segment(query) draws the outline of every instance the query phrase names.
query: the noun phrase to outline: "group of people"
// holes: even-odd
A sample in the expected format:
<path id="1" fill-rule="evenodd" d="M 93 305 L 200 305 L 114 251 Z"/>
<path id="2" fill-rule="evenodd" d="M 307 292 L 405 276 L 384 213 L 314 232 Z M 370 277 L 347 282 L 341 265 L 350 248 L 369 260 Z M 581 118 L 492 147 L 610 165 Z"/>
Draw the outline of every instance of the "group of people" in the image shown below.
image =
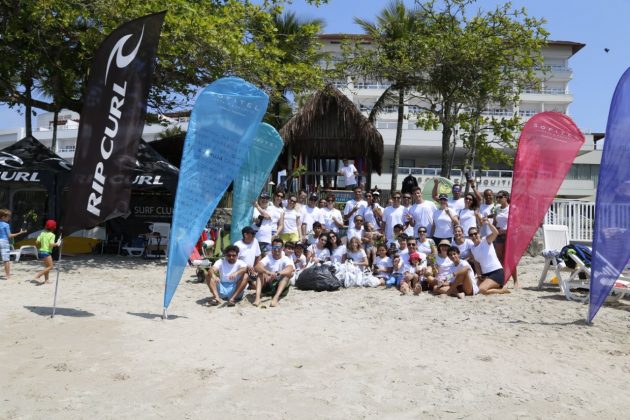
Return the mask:
<path id="1" fill-rule="evenodd" d="M 55 220 L 46 220 L 44 229 L 37 238 L 35 242 L 38 249 L 38 258 L 41 259 L 44 265 L 44 269 L 35 274 L 34 279 L 40 285 L 49 283 L 49 273 L 54 268 L 52 254 L 53 248 L 61 245 L 61 241 L 56 239 L 55 233 L 57 226 Z M 11 276 L 11 251 L 12 249 L 11 240 L 16 237 L 28 232 L 24 229 L 12 234 L 9 222 L 13 213 L 7 209 L 0 209 L 0 257 L 3 262 L 6 280 L 10 280 Z"/>
<path id="2" fill-rule="evenodd" d="M 438 193 L 437 179 L 431 196 L 439 204 L 424 199 L 421 188 L 417 186 L 406 192 L 394 191 L 385 208 L 379 204 L 380 194 L 377 190 L 363 192 L 362 186 L 353 186 L 353 198 L 347 201 L 341 210 L 336 207 L 335 193 L 307 194 L 304 190 L 294 195 L 278 191 L 271 196 L 264 192 L 254 204 L 253 223 L 242 230 L 242 239 L 224 250 L 224 259 L 217 261 L 205 277 L 214 302 L 234 305 L 249 287 L 256 289 L 253 304 L 260 305 L 262 292 L 272 294 L 271 306 L 277 306 L 280 298 L 286 294 L 292 278 L 309 265 L 323 263 L 350 263 L 363 269 L 367 269 L 386 286 L 396 287 L 404 294 L 419 294 L 427 290 L 437 295 L 462 297 L 483 294 L 509 293 L 505 283 L 502 263 L 509 211 L 509 192 L 501 191 L 495 194 L 489 189 L 480 194 L 472 178 L 465 193 L 457 183 L 452 189 L 452 197 Z M 516 271 L 511 275 L 517 288 L 518 281 Z"/>

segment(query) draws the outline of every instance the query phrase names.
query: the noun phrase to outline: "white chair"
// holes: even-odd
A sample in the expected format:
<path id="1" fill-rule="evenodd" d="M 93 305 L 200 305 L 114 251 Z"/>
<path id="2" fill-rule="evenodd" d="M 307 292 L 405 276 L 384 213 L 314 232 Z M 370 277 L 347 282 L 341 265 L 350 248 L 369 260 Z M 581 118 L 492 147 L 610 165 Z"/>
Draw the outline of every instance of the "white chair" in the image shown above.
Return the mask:
<path id="1" fill-rule="evenodd" d="M 591 271 L 590 267 L 586 266 L 582 260 L 576 254 L 568 254 L 569 258 L 575 262 L 576 267 L 568 278 L 559 277 L 559 281 L 560 287 L 568 300 L 583 302 L 587 302 L 589 297 L 588 293 L 576 293 L 575 291 L 579 289 L 585 292 L 589 290 L 590 285 Z M 607 300 L 613 299 L 618 300 L 627 295 L 630 295 L 630 278 L 622 274 L 616 282 Z M 579 273 L 583 273 L 582 277 Z"/>
<path id="2" fill-rule="evenodd" d="M 563 247 L 569 244 L 569 240 L 568 227 L 563 225 L 557 225 L 543 224 L 543 235 L 545 263 L 543 271 L 539 280 L 538 288 L 541 289 L 545 286 L 558 286 L 557 284 L 546 282 L 549 269 L 553 269 L 559 284 L 561 278 L 562 272 L 569 273 L 575 271 L 566 267 L 562 264 L 558 264 L 556 257 L 559 254 Z"/>
<path id="3" fill-rule="evenodd" d="M 30 245 L 23 245 L 25 246 L 21 246 L 18 250 L 11 250 L 10 252 L 10 256 L 14 256 L 16 262 L 19 262 L 22 255 L 30 255 L 35 257 L 35 259 L 38 259 L 38 250 L 36 246 Z"/>

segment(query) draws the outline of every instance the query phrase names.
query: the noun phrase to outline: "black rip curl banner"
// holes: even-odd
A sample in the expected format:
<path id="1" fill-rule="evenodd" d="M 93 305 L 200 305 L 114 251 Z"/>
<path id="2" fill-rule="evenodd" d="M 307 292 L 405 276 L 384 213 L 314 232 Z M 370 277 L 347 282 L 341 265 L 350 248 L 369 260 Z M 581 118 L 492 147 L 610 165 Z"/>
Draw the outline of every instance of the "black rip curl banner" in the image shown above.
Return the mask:
<path id="1" fill-rule="evenodd" d="M 74 162 L 71 175 L 70 190 L 65 203 L 62 227 L 67 235 L 84 228 L 92 227 L 109 219 L 128 214 L 130 198 L 132 177 L 135 166 L 138 143 L 144 127 L 148 95 L 154 70 L 157 47 L 165 12 L 161 12 L 130 21 L 118 28 L 105 39 L 95 54 L 91 68 L 82 110 Z"/>

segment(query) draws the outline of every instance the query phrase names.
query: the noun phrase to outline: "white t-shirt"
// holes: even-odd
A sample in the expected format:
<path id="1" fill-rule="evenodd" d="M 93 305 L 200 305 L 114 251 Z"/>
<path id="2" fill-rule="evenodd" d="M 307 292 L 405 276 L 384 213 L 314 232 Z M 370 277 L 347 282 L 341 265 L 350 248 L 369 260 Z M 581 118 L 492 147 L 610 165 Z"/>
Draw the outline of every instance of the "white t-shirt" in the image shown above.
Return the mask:
<path id="1" fill-rule="evenodd" d="M 383 219 L 386 224 L 385 230 L 386 228 L 385 234 L 387 241 L 392 241 L 394 236 L 394 227 L 396 224 L 400 224 L 404 225 L 403 221 L 403 217 L 405 209 L 402 205 L 396 208 L 392 206 L 388 206 L 384 211 L 383 215 Z"/>
<path id="2" fill-rule="evenodd" d="M 292 254 L 292 260 L 296 269 L 303 269 L 306 265 L 306 256 L 303 254 L 298 258 L 296 254 Z"/>
<path id="3" fill-rule="evenodd" d="M 241 279 L 240 278 L 230 279 L 227 277 L 242 268 L 246 267 L 246 264 L 242 261 L 237 259 L 234 264 L 230 264 L 224 259 L 218 259 L 213 265 L 213 269 L 219 273 L 221 283 L 222 282 L 235 282 Z"/>
<path id="4" fill-rule="evenodd" d="M 367 259 L 367 255 L 363 249 L 359 249 L 359 251 L 355 252 L 353 252 L 347 251 L 346 256 L 347 259 L 352 259 L 352 261 L 356 263 L 363 262 Z"/>
<path id="5" fill-rule="evenodd" d="M 332 231 L 338 234 L 339 228 L 333 220 L 337 220 L 341 224 L 343 224 L 343 218 L 341 213 L 338 209 L 334 208 L 331 209 L 327 207 L 322 209 L 322 212 L 324 220 L 324 225 L 327 229 Z"/>
<path id="6" fill-rule="evenodd" d="M 346 186 L 351 185 L 356 185 L 357 183 L 356 177 L 354 173 L 355 172 L 359 173 L 354 165 L 355 164 L 350 163 L 346 166 L 342 166 L 339 171 L 341 172 L 344 177 L 345 183 Z"/>
<path id="7" fill-rule="evenodd" d="M 434 213 L 433 220 L 435 227 L 433 236 L 439 238 L 453 238 L 453 223 L 451 218 L 446 212 L 446 210 L 439 209 Z"/>
<path id="8" fill-rule="evenodd" d="M 418 205 L 418 203 L 414 204 L 409 208 L 409 212 L 412 216 L 414 221 L 414 237 L 418 237 L 418 229 L 422 227 L 426 228 L 428 232 L 429 232 L 433 222 L 433 216 L 437 208 L 433 202 L 428 201 L 424 201 Z"/>
<path id="9" fill-rule="evenodd" d="M 471 256 L 471 250 L 474 246 L 474 243 L 469 239 L 464 239 L 464 242 L 461 244 L 457 244 L 455 240 L 451 243 L 456 246 L 457 246 L 460 252 L 460 257 L 462 260 L 467 259 Z"/>
<path id="10" fill-rule="evenodd" d="M 454 199 L 449 199 L 448 202 L 448 207 L 452 208 L 456 212 L 460 210 L 461 209 L 465 208 L 465 201 L 463 197 L 460 198 L 456 200 Z"/>
<path id="11" fill-rule="evenodd" d="M 338 247 L 334 249 L 330 258 L 331 261 L 341 263 L 344 255 L 346 255 L 347 250 L 345 245 L 339 245 Z"/>
<path id="12" fill-rule="evenodd" d="M 472 284 L 473 290 L 473 295 L 478 294 L 479 290 L 475 277 L 474 273 L 470 264 L 466 260 L 461 259 L 459 265 L 452 265 L 450 269 L 451 275 L 454 277 L 449 281 L 453 282 L 455 279 L 455 273 L 463 269 L 467 269 L 467 273 L 468 279 Z"/>
<path id="13" fill-rule="evenodd" d="M 435 245 L 432 239 L 428 238 L 423 242 L 417 241 L 417 251 L 426 254 L 424 255 L 428 255 L 432 253 L 432 249 L 431 245 L 435 246 Z"/>
<path id="14" fill-rule="evenodd" d="M 374 203 L 373 207 L 367 205 L 364 212 L 363 217 L 364 215 L 364 222 L 366 226 L 370 222 L 374 227 L 378 229 L 380 227 L 380 223 L 376 220 L 376 218 L 374 214 L 374 209 L 380 209 L 382 215 L 382 208 L 378 203 Z"/>
<path id="15" fill-rule="evenodd" d="M 469 236 L 468 232 L 471 227 L 477 227 L 477 222 L 474 210 L 464 208 L 458 211 L 459 224 L 463 228 L 464 236 L 468 237 Z"/>
<path id="16" fill-rule="evenodd" d="M 402 217 L 403 222 L 403 226 L 405 226 L 408 222 L 412 222 L 413 217 L 410 212 L 410 207 L 406 207 L 402 206 L 404 207 L 403 218 Z M 409 236 L 414 237 L 415 235 L 413 223 L 409 223 L 403 232 Z"/>
<path id="17" fill-rule="evenodd" d="M 510 206 L 509 205 L 504 208 L 502 208 L 499 206 L 496 207 L 496 217 L 495 215 L 496 224 L 495 224 L 498 229 L 507 229 L 508 223 L 509 214 L 509 210 Z"/>
<path id="18" fill-rule="evenodd" d="M 388 269 L 393 267 L 393 262 L 391 258 L 387 256 L 383 258 L 379 257 L 381 256 L 376 256 L 375 260 L 374 261 L 374 265 L 378 267 L 380 269 Z M 378 276 L 382 277 L 386 277 L 390 274 L 386 273 L 374 273 Z"/>
<path id="19" fill-rule="evenodd" d="M 316 244 L 313 244 L 308 247 L 309 256 L 313 253 L 317 259 L 321 262 L 326 261 L 330 256 L 330 252 L 327 248 L 319 249 Z"/>
<path id="20" fill-rule="evenodd" d="M 280 208 L 270 204 L 263 210 L 268 213 L 271 219 L 263 219 L 263 220 L 256 234 L 256 239 L 260 242 L 267 243 L 271 243 L 272 236 L 272 232 L 277 230 L 279 220 L 284 210 Z M 260 216 L 260 212 L 255 208 L 254 210 L 253 217 L 256 218 Z"/>
<path id="21" fill-rule="evenodd" d="M 299 214 L 295 209 L 290 209 L 286 208 L 284 212 L 284 218 L 283 233 L 299 233 L 299 227 L 297 221 Z"/>
<path id="22" fill-rule="evenodd" d="M 437 278 L 442 281 L 449 279 L 451 273 L 450 268 L 454 265 L 452 261 L 447 257 L 442 257 L 438 255 L 436 259 L 438 270 Z"/>
<path id="23" fill-rule="evenodd" d="M 312 227 L 313 223 L 317 221 L 324 225 L 325 221 L 321 210 L 317 207 L 304 206 L 302 210 L 301 219 L 302 225 L 306 224 L 306 233 L 312 232 Z"/>
<path id="24" fill-rule="evenodd" d="M 347 236 L 348 244 L 352 238 L 356 237 L 361 241 L 364 235 L 364 230 L 362 226 L 360 229 L 356 229 L 353 227 L 347 229 Z"/>
<path id="25" fill-rule="evenodd" d="M 495 248 L 492 243 L 488 244 L 487 237 L 483 237 L 478 245 L 472 247 L 471 251 L 473 255 L 475 260 L 480 264 L 481 268 L 482 274 L 486 274 L 503 268 L 496 254 Z"/>
<path id="26" fill-rule="evenodd" d="M 234 245 L 239 247 L 238 260 L 242 261 L 248 266 L 253 267 L 255 262 L 256 257 L 260 256 L 261 252 L 258 240 L 254 237 L 253 240 L 250 244 L 246 244 L 241 240 L 237 241 Z"/>
<path id="27" fill-rule="evenodd" d="M 270 253 L 261 260 L 262 265 L 264 266 L 266 270 L 273 272 L 278 272 L 283 271 L 285 267 L 289 266 L 295 269 L 295 266 L 291 258 L 287 257 L 288 256 L 283 255 L 278 259 L 273 258 L 273 257 Z"/>
<path id="28" fill-rule="evenodd" d="M 357 205 L 359 209 L 353 213 L 352 217 L 348 219 L 349 226 L 354 226 L 354 219 L 357 215 L 364 216 L 367 205 L 367 203 L 365 200 L 361 200 L 357 201 L 353 199 L 347 201 L 343 211 L 344 216 L 349 214 Z"/>

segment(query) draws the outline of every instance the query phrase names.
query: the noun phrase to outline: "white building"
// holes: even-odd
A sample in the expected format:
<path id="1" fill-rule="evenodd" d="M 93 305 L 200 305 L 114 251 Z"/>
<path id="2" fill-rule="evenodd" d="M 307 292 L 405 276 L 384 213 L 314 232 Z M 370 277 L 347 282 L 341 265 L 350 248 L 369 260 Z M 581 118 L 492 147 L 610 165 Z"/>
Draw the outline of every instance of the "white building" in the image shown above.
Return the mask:
<path id="1" fill-rule="evenodd" d="M 73 162 L 76 145 L 80 115 L 78 113 L 64 109 L 58 115 L 57 138 L 56 146 L 54 152 L 61 157 L 71 162 Z M 156 124 L 149 124 L 145 125 L 142 138 L 149 142 L 157 139 L 160 134 L 168 128 L 178 127 L 184 131 L 187 129 L 188 121 L 188 117 L 162 117 L 161 120 L 165 121 L 168 125 Z M 51 112 L 46 112 L 38 115 L 35 123 L 33 127 L 33 136 L 45 145 L 50 148 L 52 143 L 54 120 L 54 114 Z M 0 149 L 2 149 L 26 136 L 26 130 L 22 126 L 21 128 L 6 130 L 0 130 Z"/>
<path id="2" fill-rule="evenodd" d="M 572 72 L 569 64 L 571 57 L 583 48 L 584 44 L 566 41 L 549 41 L 543 52 L 545 63 L 552 70 L 547 74 L 540 90 L 524 92 L 516 109 L 487 109 L 488 116 L 510 116 L 515 111 L 525 120 L 539 112 L 556 111 L 569 115 L 573 96 L 569 88 Z M 412 174 L 422 182 L 439 174 L 441 159 L 441 131 L 427 131 L 417 128 L 414 121 L 406 120 L 403 133 L 398 181 L 399 189 L 406 175 Z M 594 199 L 601 153 L 596 147 L 596 141 L 602 138 L 603 134 L 592 133 L 582 127 L 586 140 L 570 172 L 558 192 L 559 198 Z M 374 103 L 387 87 L 387 82 L 349 78 L 335 81 L 334 85 L 347 95 L 366 116 Z M 390 111 L 382 114 L 376 124 L 383 137 L 385 149 L 382 175 L 372 174 L 372 184 L 387 189 L 391 183 L 391 171 L 396 129 L 396 110 L 393 106 Z M 79 114 L 65 110 L 60 113 L 55 153 L 68 160 L 73 160 L 78 130 Z M 490 188 L 496 191 L 511 189 L 512 171 L 505 167 L 498 166 L 489 171 L 481 171 L 481 188 Z M 344 37 L 351 36 L 355 39 L 362 40 L 369 48 L 369 39 L 359 35 L 337 34 L 320 35 L 323 51 L 331 53 L 334 61 L 341 58 L 341 44 Z M 43 113 L 38 116 L 33 132 L 33 136 L 49 147 L 52 142 L 53 113 Z M 0 149 L 24 137 L 24 128 L 0 131 Z M 145 125 L 143 138 L 148 141 L 154 140 L 166 129 L 162 124 Z M 185 131 L 189 120 L 185 117 L 167 121 L 171 127 L 176 126 Z M 462 179 L 461 169 L 453 169 L 451 176 L 454 181 Z M 408 105 L 405 113 L 413 113 L 413 105 Z M 461 146 L 456 153 L 456 157 L 464 152 Z"/>
<path id="3" fill-rule="evenodd" d="M 570 115 L 569 107 L 573 100 L 573 96 L 569 88 L 569 83 L 572 78 L 572 71 L 569 65 L 570 58 L 585 46 L 584 44 L 566 41 L 549 41 L 542 51 L 545 63 L 551 70 L 546 75 L 540 90 L 528 90 L 522 94 L 520 104 L 514 109 L 491 108 L 486 111 L 487 115 L 500 117 L 513 115 L 516 111 L 525 121 L 540 111 L 555 111 Z M 424 181 L 439 174 L 440 170 L 442 146 L 440 131 L 426 131 L 418 128 L 413 120 L 405 120 L 400 153 L 398 184 L 400 189 L 403 180 L 409 173 Z M 574 165 L 558 193 L 558 197 L 571 198 L 591 198 L 595 191 L 601 152 L 594 143 L 604 135 L 594 134 L 582 128 L 586 140 Z M 352 100 L 361 111 L 367 116 L 375 102 L 389 85 L 384 81 L 356 79 L 350 77 L 346 80 L 336 80 L 333 84 Z M 391 173 L 395 140 L 397 111 L 395 106 L 379 116 L 376 126 L 383 136 L 385 151 L 383 169 L 390 172 L 372 176 L 372 185 L 377 185 L 382 188 L 389 188 L 391 181 Z M 496 191 L 501 189 L 510 190 L 512 173 L 507 167 L 498 166 L 493 171 L 481 171 L 481 187 L 490 188 Z M 341 58 L 341 44 L 344 38 L 350 36 L 356 41 L 360 41 L 369 49 L 369 38 L 357 35 L 339 34 L 328 34 L 320 36 L 322 50 L 331 54 L 333 63 Z M 452 173 L 452 180 L 462 180 L 461 170 L 455 169 Z M 406 106 L 405 114 L 413 114 L 414 111 L 413 104 Z M 456 159 L 464 154 L 461 146 L 456 152 Z"/>

